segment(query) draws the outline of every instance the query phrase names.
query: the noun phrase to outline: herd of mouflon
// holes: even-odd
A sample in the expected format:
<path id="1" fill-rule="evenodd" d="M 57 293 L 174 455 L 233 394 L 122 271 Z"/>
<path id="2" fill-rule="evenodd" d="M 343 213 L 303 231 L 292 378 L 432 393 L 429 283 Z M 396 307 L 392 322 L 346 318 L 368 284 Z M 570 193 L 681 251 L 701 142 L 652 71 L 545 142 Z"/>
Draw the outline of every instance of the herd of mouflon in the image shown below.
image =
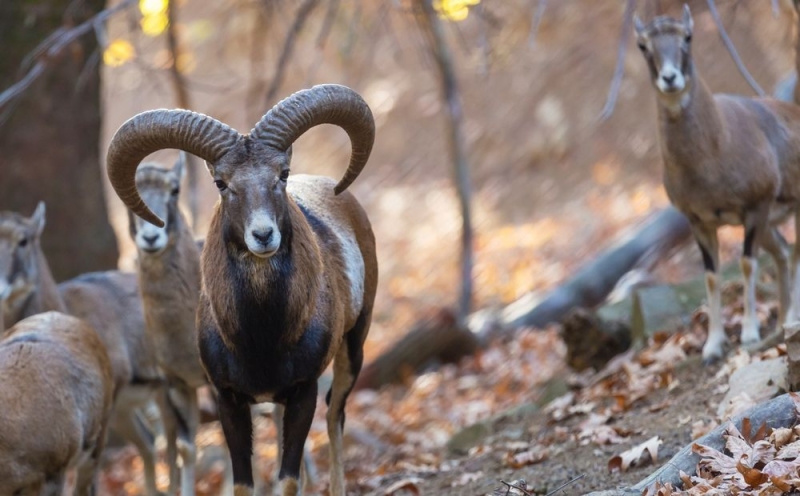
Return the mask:
<path id="1" fill-rule="evenodd" d="M 273 402 L 279 462 L 273 481 L 274 493 L 286 496 L 303 493 L 307 438 L 319 394 L 326 394 L 331 496 L 346 495 L 343 448 L 346 401 L 363 364 L 363 346 L 370 327 L 378 278 L 374 235 L 365 211 L 347 189 L 366 166 L 376 134 L 371 109 L 358 93 L 344 86 L 326 83 L 293 94 L 268 111 L 247 135 L 209 116 L 185 110 L 151 110 L 131 117 L 114 134 L 107 152 L 107 173 L 114 190 L 129 210 L 129 228 L 139 256 L 135 275 L 114 271 L 87 274 L 60 284 L 55 283 L 39 241 L 46 225 L 43 202 L 30 216 L 0 211 L 0 323 L 5 332 L 0 343 L 0 404 L 5 405 L 0 428 L 0 495 L 59 495 L 68 488 L 80 495 L 94 494 L 98 467 L 109 431 L 135 445 L 141 457 L 147 495 L 156 496 L 156 437 L 144 414 L 158 410 L 169 468 L 168 494 L 194 495 L 199 387 L 211 386 L 229 454 L 225 494 L 243 496 L 255 493 L 251 404 Z M 680 19 L 660 15 L 647 24 L 635 18 L 636 41 L 647 65 L 656 96 L 665 189 L 672 204 L 688 218 L 705 266 L 709 327 L 702 357 L 709 363 L 724 357 L 727 341 L 722 322 L 717 229 L 728 224 L 745 227 L 741 264 L 745 292 L 741 342 L 750 343 L 761 339 L 756 311 L 757 254 L 762 247 L 776 262 L 780 305 L 778 325 L 800 317 L 800 252 L 791 250 L 777 227 L 792 215 L 800 233 L 800 107 L 773 99 L 714 94 L 704 82 L 692 57 L 693 19 L 687 6 Z M 339 182 L 325 177 L 290 174 L 293 142 L 320 123 L 338 125 L 348 134 L 352 148 L 348 166 Z M 197 242 L 178 205 L 185 152 L 204 159 L 220 195 L 205 240 Z M 151 153 L 168 147 L 183 151 L 172 169 L 141 162 Z M 333 378 L 327 391 L 318 391 L 318 377 L 332 364 Z"/>

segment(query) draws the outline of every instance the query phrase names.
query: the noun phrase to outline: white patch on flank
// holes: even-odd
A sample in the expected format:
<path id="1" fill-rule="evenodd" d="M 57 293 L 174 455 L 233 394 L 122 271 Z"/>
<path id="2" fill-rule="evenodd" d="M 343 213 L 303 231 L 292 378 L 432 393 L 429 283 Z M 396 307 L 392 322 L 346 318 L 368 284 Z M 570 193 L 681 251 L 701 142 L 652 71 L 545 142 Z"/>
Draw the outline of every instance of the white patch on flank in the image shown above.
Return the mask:
<path id="1" fill-rule="evenodd" d="M 350 231 L 344 232 L 340 229 L 335 231 L 339 240 L 342 251 L 342 256 L 345 268 L 345 273 L 349 281 L 349 285 L 351 293 L 351 309 L 356 316 L 360 313 L 363 303 L 365 271 L 365 266 L 362 254 L 356 241 L 355 234 Z"/>

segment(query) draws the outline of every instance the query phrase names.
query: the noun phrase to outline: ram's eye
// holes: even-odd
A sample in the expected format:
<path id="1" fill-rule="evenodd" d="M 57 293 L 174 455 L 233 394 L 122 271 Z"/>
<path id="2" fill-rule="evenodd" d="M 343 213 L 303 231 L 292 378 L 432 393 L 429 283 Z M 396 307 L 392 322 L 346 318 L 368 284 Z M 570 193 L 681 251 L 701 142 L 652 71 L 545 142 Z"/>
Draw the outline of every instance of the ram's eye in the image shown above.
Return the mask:
<path id="1" fill-rule="evenodd" d="M 172 190 L 171 195 L 177 197 L 179 195 L 180 189 L 178 188 L 176 188 Z"/>
<path id="2" fill-rule="evenodd" d="M 22 248 L 26 247 L 28 244 L 28 239 L 26 236 L 19 241 L 18 246 Z"/>
<path id="3" fill-rule="evenodd" d="M 285 182 L 288 180 L 289 174 L 289 170 L 282 170 L 280 174 L 280 180 Z"/>
<path id="4" fill-rule="evenodd" d="M 643 52 L 645 52 L 647 49 L 646 45 L 641 43 L 637 44 L 639 49 Z"/>
<path id="5" fill-rule="evenodd" d="M 685 37 L 685 41 L 686 43 L 690 43 L 692 39 L 692 35 L 691 34 L 687 34 Z"/>
<path id="6" fill-rule="evenodd" d="M 215 180 L 214 182 L 219 191 L 223 191 L 227 189 L 228 188 L 227 184 L 224 181 L 220 180 Z"/>

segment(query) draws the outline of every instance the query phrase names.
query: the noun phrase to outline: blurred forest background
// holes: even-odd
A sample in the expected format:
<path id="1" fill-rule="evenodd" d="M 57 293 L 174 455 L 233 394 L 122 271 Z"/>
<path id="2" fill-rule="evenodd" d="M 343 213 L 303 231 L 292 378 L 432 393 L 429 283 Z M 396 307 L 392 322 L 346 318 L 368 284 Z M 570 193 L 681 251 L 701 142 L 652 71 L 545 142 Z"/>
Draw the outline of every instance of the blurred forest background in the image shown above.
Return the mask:
<path id="1" fill-rule="evenodd" d="M 104 3 L 99 0 L 25 0 L 0 3 L 0 89 L 12 88 L 0 95 L 0 208 L 30 214 L 40 199 L 49 205 L 43 246 L 60 280 L 88 270 L 114 267 L 132 270 L 135 254 L 122 204 L 109 192 L 101 169 L 108 140 L 121 123 L 138 112 L 161 107 L 184 107 L 213 116 L 245 133 L 279 99 L 317 83 L 341 83 L 361 93 L 374 111 L 378 134 L 370 163 L 351 189 L 370 215 L 377 237 L 381 275 L 376 311 L 367 347 L 367 363 L 403 335 L 426 312 L 453 305 L 458 296 L 461 218 L 448 135 L 447 105 L 442 95 L 440 72 L 415 0 L 145 0 Z M 463 111 L 462 127 L 472 193 L 474 309 L 503 306 L 530 292 L 544 291 L 562 282 L 620 234 L 668 203 L 661 184 L 654 97 L 646 67 L 629 35 L 617 103 L 609 119 L 600 119 L 612 82 L 627 0 L 437 0 L 435 4 L 452 59 Z M 563 368 L 563 347 L 555 333 L 533 333 L 489 359 L 499 376 L 458 383 L 459 409 L 432 400 L 455 375 L 472 374 L 451 369 L 382 396 L 356 395 L 355 411 L 376 410 L 371 417 L 348 416 L 355 433 L 369 431 L 356 444 L 402 445 L 380 469 L 363 467 L 361 475 L 386 473 L 402 466 L 442 464 L 437 451 L 456 428 L 534 394 L 532 389 Z M 794 14 L 789 0 L 718 0 L 722 19 L 745 64 L 768 91 L 794 67 Z M 695 20 L 694 57 L 713 91 L 753 95 L 721 42 L 705 0 L 691 0 Z M 340 177 L 351 149 L 345 133 L 325 128 L 305 134 L 294 146 L 293 171 Z M 204 236 L 217 192 L 199 160 L 187 178 L 194 195 L 182 194 L 198 237 Z M 655 277 L 674 282 L 700 269 L 699 254 L 689 248 L 661 268 Z M 130 452 L 107 475 L 107 487 L 135 494 L 142 480 L 125 476 L 138 469 Z M 678 15 L 682 0 L 639 0 L 637 10 L 647 20 L 658 11 Z M 324 424 L 315 423 L 311 445 L 324 467 Z M 67 43 L 57 37 L 102 11 L 106 13 Z M 736 253 L 740 231 L 728 228 L 723 236 L 726 260 Z M 479 389 L 484 380 L 510 383 L 499 397 Z M 30 52 L 51 34 L 66 47 L 49 55 L 52 43 L 39 53 Z M 200 444 L 220 444 L 219 431 L 208 430 Z M 152 158 L 168 166 L 176 154 L 162 151 Z M 11 86 L 38 71 L 23 88 Z M 200 486 L 213 495 L 214 478 Z M 271 442 L 263 457 L 275 456 Z"/>

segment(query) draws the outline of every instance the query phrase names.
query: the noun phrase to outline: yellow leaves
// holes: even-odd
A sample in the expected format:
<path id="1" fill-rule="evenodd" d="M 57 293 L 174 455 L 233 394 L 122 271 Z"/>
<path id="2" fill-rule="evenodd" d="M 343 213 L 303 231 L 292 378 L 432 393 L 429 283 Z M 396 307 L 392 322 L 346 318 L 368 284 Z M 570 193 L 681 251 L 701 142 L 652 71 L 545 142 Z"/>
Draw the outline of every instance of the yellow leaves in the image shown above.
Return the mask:
<path id="1" fill-rule="evenodd" d="M 434 7 L 440 17 L 452 21 L 463 21 L 469 16 L 469 7 L 477 5 L 481 0 L 434 0 Z"/>
<path id="2" fill-rule="evenodd" d="M 131 43 L 126 40 L 120 39 L 116 39 L 110 43 L 103 53 L 103 63 L 114 68 L 122 65 L 133 58 L 135 55 L 135 50 Z"/>
<path id="3" fill-rule="evenodd" d="M 143 17 L 140 22 L 141 29 L 148 36 L 154 37 L 160 35 L 167 27 L 169 23 L 167 13 L 169 6 L 169 0 L 139 0 L 139 9 Z"/>

